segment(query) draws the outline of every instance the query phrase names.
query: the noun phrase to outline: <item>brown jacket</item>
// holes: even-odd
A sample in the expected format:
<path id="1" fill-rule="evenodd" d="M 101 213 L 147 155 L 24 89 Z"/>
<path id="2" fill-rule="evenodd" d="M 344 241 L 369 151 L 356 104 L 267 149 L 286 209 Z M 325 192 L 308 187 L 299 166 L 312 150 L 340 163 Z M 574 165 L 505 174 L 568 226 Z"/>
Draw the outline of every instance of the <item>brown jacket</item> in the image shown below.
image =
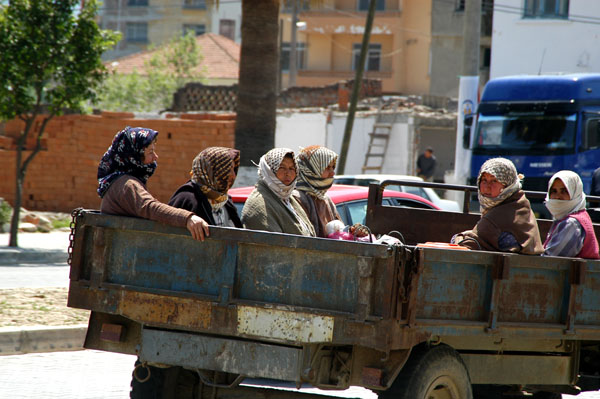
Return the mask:
<path id="1" fill-rule="evenodd" d="M 506 232 L 510 233 L 515 237 L 521 248 L 514 251 L 524 254 L 529 254 L 533 255 L 540 254 L 544 252 L 536 219 L 531 209 L 530 203 L 521 189 L 503 202 L 484 213 L 479 221 L 473 229 L 462 233 L 458 234 L 455 240 L 456 243 L 474 249 L 479 249 L 476 243 L 470 240 L 460 241 L 467 237 L 474 238 L 479 244 L 482 250 L 501 251 L 498 245 L 499 238 L 501 233 Z"/>
<path id="2" fill-rule="evenodd" d="M 186 227 L 187 219 L 194 214 L 189 211 L 172 207 L 161 202 L 154 198 L 146 189 L 142 182 L 138 179 L 130 175 L 123 175 L 113 182 L 108 189 L 102 199 L 101 206 L 101 212 L 109 214 L 127 216 L 135 216 L 160 222 L 166 224 L 181 227 Z"/>
<path id="3" fill-rule="evenodd" d="M 316 236 L 319 237 L 327 238 L 327 236 L 325 228 L 326 224 L 333 220 L 342 220 L 333 201 L 327 195 L 325 200 L 322 200 L 304 191 L 294 190 L 293 195 L 298 201 L 306 213 L 315 230 Z"/>

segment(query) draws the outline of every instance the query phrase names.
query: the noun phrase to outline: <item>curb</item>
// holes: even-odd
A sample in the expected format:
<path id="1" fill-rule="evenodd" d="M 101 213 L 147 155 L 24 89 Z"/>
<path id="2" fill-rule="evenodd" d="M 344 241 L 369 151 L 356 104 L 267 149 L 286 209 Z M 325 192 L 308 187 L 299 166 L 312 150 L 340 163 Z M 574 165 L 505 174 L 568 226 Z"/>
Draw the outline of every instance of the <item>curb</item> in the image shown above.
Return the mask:
<path id="1" fill-rule="evenodd" d="M 7 248 L 5 247 L 0 249 L 0 265 L 6 266 L 6 265 L 29 264 L 44 264 L 67 263 L 68 255 L 66 251 L 62 250 L 44 250 L 20 248 Z"/>
<path id="2" fill-rule="evenodd" d="M 76 350 L 82 350 L 87 330 L 87 324 L 85 325 L 61 326 L 38 326 L 16 327 L 0 327 L 0 356 L 7 355 L 17 355 L 31 353 Z"/>

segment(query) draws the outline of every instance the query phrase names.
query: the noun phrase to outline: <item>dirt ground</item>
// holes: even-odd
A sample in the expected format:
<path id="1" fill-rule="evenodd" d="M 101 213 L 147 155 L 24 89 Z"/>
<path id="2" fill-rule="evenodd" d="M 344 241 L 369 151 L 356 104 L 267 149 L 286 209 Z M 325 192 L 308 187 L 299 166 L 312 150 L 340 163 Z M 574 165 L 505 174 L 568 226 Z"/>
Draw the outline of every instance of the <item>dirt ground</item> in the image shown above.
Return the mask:
<path id="1" fill-rule="evenodd" d="M 66 306 L 67 302 L 68 288 L 19 288 L 15 289 L 0 289 L 0 327 L 15 326 L 31 326 L 35 325 L 58 326 L 63 325 L 86 324 L 89 316 L 89 311 L 85 310 L 70 308 Z"/>

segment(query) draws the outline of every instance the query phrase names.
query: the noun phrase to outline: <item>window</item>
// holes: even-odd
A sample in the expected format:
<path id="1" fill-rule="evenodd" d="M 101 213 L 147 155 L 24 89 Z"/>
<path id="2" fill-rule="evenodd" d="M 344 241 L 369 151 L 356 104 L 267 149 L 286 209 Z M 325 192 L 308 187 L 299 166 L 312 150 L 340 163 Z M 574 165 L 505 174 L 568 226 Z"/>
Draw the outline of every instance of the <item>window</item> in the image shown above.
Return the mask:
<path id="1" fill-rule="evenodd" d="M 368 11 L 369 7 L 370 0 L 358 0 L 358 10 L 361 11 Z M 381 11 L 385 10 L 385 0 L 376 0 L 376 9 L 377 11 Z"/>
<path id="2" fill-rule="evenodd" d="M 478 119 L 474 150 L 479 154 L 497 154 L 499 151 L 513 155 L 544 155 L 567 154 L 575 152 L 576 124 L 576 114 L 557 114 L 541 115 L 535 112 L 515 112 L 514 114 L 500 115 L 489 115 L 481 114 Z"/>
<path id="3" fill-rule="evenodd" d="M 183 8 L 203 9 L 206 9 L 206 0 L 184 0 L 183 3 Z"/>
<path id="4" fill-rule="evenodd" d="M 130 6 L 148 6 L 148 0 L 128 0 L 127 5 Z"/>
<path id="5" fill-rule="evenodd" d="M 285 0 L 283 3 L 282 12 L 287 13 L 291 13 L 293 9 L 293 2 L 296 1 L 297 3 L 297 10 L 301 12 L 302 11 L 306 11 L 310 9 L 310 0 Z"/>
<path id="6" fill-rule="evenodd" d="M 282 71 L 289 71 L 290 59 L 290 51 L 291 47 L 289 42 L 283 42 L 282 45 L 280 61 Z M 306 44 L 298 42 L 296 46 L 296 60 L 297 70 L 302 70 L 305 66 L 306 48 Z"/>
<path id="7" fill-rule="evenodd" d="M 148 40 L 147 23 L 143 22 L 128 22 L 126 25 L 126 40 L 130 42 L 141 42 L 146 43 Z"/>
<path id="8" fill-rule="evenodd" d="M 235 20 L 227 19 L 221 19 L 219 23 L 219 34 L 232 40 L 235 40 Z"/>
<path id="9" fill-rule="evenodd" d="M 569 0 L 525 0 L 524 11 L 524 18 L 545 18 L 568 19 Z"/>
<path id="10" fill-rule="evenodd" d="M 596 149 L 600 147 L 600 114 L 584 113 L 585 133 L 582 144 L 583 150 Z"/>
<path id="11" fill-rule="evenodd" d="M 365 62 L 365 71 L 380 71 L 381 49 L 381 44 L 376 43 L 369 44 L 367 56 Z M 356 70 L 357 65 L 359 64 L 360 57 L 361 43 L 353 43 L 353 53 L 352 70 Z"/>
<path id="12" fill-rule="evenodd" d="M 204 24 L 184 24 L 183 27 L 183 35 L 186 35 L 189 30 L 190 32 L 190 30 L 194 32 L 196 36 L 206 33 L 206 29 Z"/>
<path id="13" fill-rule="evenodd" d="M 460 12 L 465 11 L 465 0 L 456 0 L 455 11 Z"/>
<path id="14" fill-rule="evenodd" d="M 482 68 L 489 68 L 491 64 L 491 48 L 489 47 L 485 47 L 482 49 L 481 56 L 482 56 L 481 65 Z"/>

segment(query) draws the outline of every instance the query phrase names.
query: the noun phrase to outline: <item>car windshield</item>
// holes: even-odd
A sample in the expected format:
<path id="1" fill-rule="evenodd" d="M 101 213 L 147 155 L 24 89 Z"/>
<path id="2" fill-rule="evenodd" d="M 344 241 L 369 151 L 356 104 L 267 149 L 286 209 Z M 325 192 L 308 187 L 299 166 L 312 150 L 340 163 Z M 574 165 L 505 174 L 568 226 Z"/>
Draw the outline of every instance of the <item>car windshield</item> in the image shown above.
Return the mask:
<path id="1" fill-rule="evenodd" d="M 576 114 L 564 115 L 541 115 L 532 113 L 513 115 L 480 115 L 477 124 L 477 130 L 474 145 L 474 152 L 482 154 L 504 154 L 509 153 L 513 155 L 573 153 L 575 149 Z"/>

